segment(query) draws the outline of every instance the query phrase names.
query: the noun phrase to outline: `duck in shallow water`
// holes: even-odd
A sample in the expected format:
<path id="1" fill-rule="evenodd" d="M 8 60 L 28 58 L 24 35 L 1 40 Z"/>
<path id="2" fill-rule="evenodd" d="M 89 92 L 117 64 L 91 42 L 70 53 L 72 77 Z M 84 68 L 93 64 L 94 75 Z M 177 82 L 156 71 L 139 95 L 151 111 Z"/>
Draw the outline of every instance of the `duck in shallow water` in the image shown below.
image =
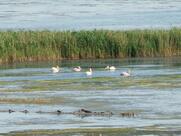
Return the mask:
<path id="1" fill-rule="evenodd" d="M 91 113 L 93 112 L 88 110 L 82 109 L 80 109 L 79 112 L 90 113 Z"/>
<path id="2" fill-rule="evenodd" d="M 29 112 L 28 110 L 24 110 L 20 112 L 26 113 L 30 113 Z"/>
<path id="3" fill-rule="evenodd" d="M 8 111 L 9 113 L 16 112 L 14 110 L 9 109 Z"/>
<path id="4" fill-rule="evenodd" d="M 61 114 L 63 112 L 60 110 L 55 111 L 59 114 Z"/>

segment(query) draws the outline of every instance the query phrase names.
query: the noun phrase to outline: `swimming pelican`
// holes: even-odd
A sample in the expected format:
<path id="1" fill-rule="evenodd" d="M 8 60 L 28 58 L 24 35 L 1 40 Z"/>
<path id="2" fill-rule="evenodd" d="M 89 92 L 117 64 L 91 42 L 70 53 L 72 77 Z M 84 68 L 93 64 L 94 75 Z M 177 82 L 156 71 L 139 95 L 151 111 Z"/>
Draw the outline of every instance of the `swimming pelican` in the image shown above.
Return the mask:
<path id="1" fill-rule="evenodd" d="M 108 70 L 109 70 L 109 66 L 106 66 L 105 69 Z"/>
<path id="2" fill-rule="evenodd" d="M 73 71 L 78 72 L 80 72 L 82 70 L 80 66 L 73 68 Z"/>
<path id="3" fill-rule="evenodd" d="M 89 71 L 86 71 L 86 74 L 87 76 L 91 76 L 92 74 L 92 69 L 90 67 Z"/>
<path id="4" fill-rule="evenodd" d="M 116 67 L 114 66 L 108 66 L 104 69 L 115 71 L 113 70 L 116 70 Z"/>
<path id="5" fill-rule="evenodd" d="M 129 77 L 131 75 L 131 71 L 129 70 L 127 72 L 123 72 L 119 75 L 126 77 Z"/>
<path id="6" fill-rule="evenodd" d="M 57 67 L 52 67 L 52 72 L 54 73 L 58 73 L 60 70 L 59 66 L 55 66 Z"/>

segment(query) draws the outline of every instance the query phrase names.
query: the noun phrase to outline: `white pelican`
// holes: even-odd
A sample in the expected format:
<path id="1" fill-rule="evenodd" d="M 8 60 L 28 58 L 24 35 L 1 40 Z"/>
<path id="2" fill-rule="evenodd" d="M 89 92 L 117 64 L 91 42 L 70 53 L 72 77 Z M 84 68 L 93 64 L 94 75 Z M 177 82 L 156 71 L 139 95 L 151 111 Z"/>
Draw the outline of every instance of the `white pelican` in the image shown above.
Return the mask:
<path id="1" fill-rule="evenodd" d="M 80 72 L 82 70 L 80 66 L 73 68 L 73 71 L 78 72 Z"/>
<path id="2" fill-rule="evenodd" d="M 131 75 L 131 71 L 129 70 L 127 72 L 123 72 L 119 75 L 126 77 L 129 77 Z"/>
<path id="3" fill-rule="evenodd" d="M 60 70 L 59 66 L 55 66 L 57 67 L 52 67 L 52 72 L 54 73 L 58 73 Z"/>
<path id="4" fill-rule="evenodd" d="M 92 74 L 92 69 L 90 67 L 89 71 L 86 71 L 86 74 L 87 76 L 91 76 Z"/>
<path id="5" fill-rule="evenodd" d="M 114 66 L 108 66 L 104 69 L 115 71 L 113 70 L 116 70 L 116 67 Z"/>
<path id="6" fill-rule="evenodd" d="M 106 66 L 105 69 L 108 70 L 109 70 L 109 66 Z"/>

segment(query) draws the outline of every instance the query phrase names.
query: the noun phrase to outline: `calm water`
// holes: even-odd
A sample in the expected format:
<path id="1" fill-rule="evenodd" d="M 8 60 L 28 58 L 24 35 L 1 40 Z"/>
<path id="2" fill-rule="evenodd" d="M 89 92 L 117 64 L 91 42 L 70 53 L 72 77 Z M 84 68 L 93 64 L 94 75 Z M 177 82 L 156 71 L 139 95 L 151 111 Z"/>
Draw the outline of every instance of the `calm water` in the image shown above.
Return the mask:
<path id="1" fill-rule="evenodd" d="M 109 127 L 114 127 L 123 128 L 130 127 L 138 129 L 148 130 L 153 128 L 155 129 L 175 131 L 181 130 L 181 64 L 181 58 L 174 58 L 160 59 L 155 59 L 108 60 L 96 60 L 66 61 L 54 63 L 50 62 L 42 63 L 32 63 L 0 66 L 0 111 L 11 109 L 18 111 L 10 114 L 8 113 L 0 112 L 0 132 L 4 133 L 17 130 L 44 129 L 88 128 Z M 65 111 L 75 111 L 81 108 L 84 108 L 95 111 L 111 111 L 118 114 L 121 112 L 133 111 L 137 114 L 134 118 L 122 117 L 118 115 L 110 117 L 98 117 L 92 116 L 86 117 L 82 117 L 71 115 L 38 114 L 34 112 L 41 110 L 44 111 L 55 111 L 58 109 Z M 53 75 L 50 70 L 51 66 L 57 64 L 61 65 L 61 72 Z M 130 68 L 132 71 L 132 76 L 128 78 L 124 78 L 120 76 L 121 72 Z M 118 69 L 113 72 L 107 71 L 103 68 L 107 65 L 115 65 Z M 80 64 L 83 68 L 83 71 L 77 73 L 72 71 L 72 67 Z M 88 67 L 93 67 L 93 77 L 88 77 L 84 74 Z M 30 113 L 26 114 L 19 112 L 26 109 L 30 111 Z"/>
<path id="2" fill-rule="evenodd" d="M 119 29 L 142 28 L 149 28 L 162 27 L 167 28 L 175 26 L 181 26 L 180 20 L 181 20 L 181 0 L 88 0 L 90 1 L 84 0 L 26 0 L 0 0 L 0 29 L 24 29 L 52 29 L 56 30 L 69 29 L 92 29 L 96 28 L 113 29 Z"/>

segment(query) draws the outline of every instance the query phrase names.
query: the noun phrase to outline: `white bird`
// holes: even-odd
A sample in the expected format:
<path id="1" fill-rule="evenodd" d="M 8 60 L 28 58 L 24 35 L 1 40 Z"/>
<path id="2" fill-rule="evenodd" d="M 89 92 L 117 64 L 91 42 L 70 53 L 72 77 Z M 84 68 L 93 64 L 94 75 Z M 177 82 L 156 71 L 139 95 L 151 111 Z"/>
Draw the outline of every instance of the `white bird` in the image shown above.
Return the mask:
<path id="1" fill-rule="evenodd" d="M 109 66 L 106 66 L 105 69 L 108 70 L 109 70 Z"/>
<path id="2" fill-rule="evenodd" d="M 57 67 L 52 67 L 52 72 L 54 73 L 58 73 L 60 70 L 59 66 L 55 66 Z"/>
<path id="3" fill-rule="evenodd" d="M 80 72 L 82 70 L 80 66 L 73 68 L 73 71 L 78 72 Z"/>
<path id="4" fill-rule="evenodd" d="M 123 72 L 119 75 L 126 77 L 129 77 L 131 75 L 131 71 L 129 70 L 127 72 Z"/>
<path id="5" fill-rule="evenodd" d="M 109 69 L 112 70 L 116 70 L 115 66 L 110 66 Z"/>
<path id="6" fill-rule="evenodd" d="M 116 68 L 115 66 L 107 66 L 105 69 L 113 71 L 117 69 Z"/>
<path id="7" fill-rule="evenodd" d="M 92 69 L 90 67 L 89 71 L 86 71 L 86 74 L 87 76 L 91 76 L 92 74 Z"/>

